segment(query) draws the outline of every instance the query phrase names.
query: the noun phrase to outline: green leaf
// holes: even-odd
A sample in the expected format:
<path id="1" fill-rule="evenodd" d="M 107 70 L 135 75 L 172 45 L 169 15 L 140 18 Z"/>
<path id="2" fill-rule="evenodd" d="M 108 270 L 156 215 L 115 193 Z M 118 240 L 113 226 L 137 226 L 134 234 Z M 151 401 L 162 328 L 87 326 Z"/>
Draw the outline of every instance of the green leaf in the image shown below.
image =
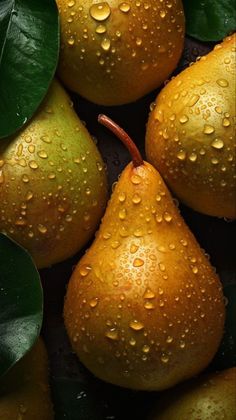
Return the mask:
<path id="1" fill-rule="evenodd" d="M 0 233 L 0 329 L 0 376 L 3 374 L 29 351 L 39 335 L 42 323 L 43 313 L 43 294 L 39 274 L 29 254 L 20 246 L 2 233 Z"/>
<path id="2" fill-rule="evenodd" d="M 217 41 L 221 40 L 236 29 L 236 0 L 185 0 L 183 1 L 186 20 L 186 30 L 187 34 L 202 41 Z"/>
<path id="3" fill-rule="evenodd" d="M 55 72 L 59 53 L 59 21 L 57 8 L 54 0 L 0 0 L 0 138 L 8 136 L 12 134 L 23 126 L 32 116 L 43 99 L 47 91 Z"/>

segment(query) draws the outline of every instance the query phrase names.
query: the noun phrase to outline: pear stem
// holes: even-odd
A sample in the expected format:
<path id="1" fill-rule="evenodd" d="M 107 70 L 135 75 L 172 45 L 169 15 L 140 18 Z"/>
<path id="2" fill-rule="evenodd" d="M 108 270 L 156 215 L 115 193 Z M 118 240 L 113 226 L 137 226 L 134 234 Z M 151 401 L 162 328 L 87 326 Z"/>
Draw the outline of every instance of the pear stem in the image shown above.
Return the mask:
<path id="1" fill-rule="evenodd" d="M 132 160 L 134 167 L 137 167 L 143 164 L 143 160 L 141 155 L 137 147 L 133 141 L 125 131 L 111 119 L 105 115 L 103 114 L 99 114 L 98 117 L 98 122 L 105 126 L 107 128 L 115 134 L 122 142 L 125 145 L 129 152 L 132 158 Z"/>

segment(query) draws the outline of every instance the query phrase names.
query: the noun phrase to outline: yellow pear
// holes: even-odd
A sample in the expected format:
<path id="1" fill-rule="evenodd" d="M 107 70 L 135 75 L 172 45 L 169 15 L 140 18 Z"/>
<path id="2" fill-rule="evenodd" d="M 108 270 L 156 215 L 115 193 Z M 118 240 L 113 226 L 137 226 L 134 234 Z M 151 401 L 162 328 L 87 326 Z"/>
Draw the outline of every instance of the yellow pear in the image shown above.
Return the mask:
<path id="1" fill-rule="evenodd" d="M 94 242 L 79 262 L 70 279 L 66 295 L 64 309 L 65 324 L 73 349 L 88 369 L 101 379 L 124 387 L 143 390 L 160 390 L 165 389 L 196 374 L 206 367 L 215 354 L 222 336 L 225 313 L 221 283 L 207 258 L 183 220 L 167 188 L 158 172 L 149 163 L 144 162 L 128 135 L 118 128 L 108 117 L 100 116 L 100 121 L 117 133 L 130 149 L 133 160 L 123 171 L 115 187 Z"/>
<path id="2" fill-rule="evenodd" d="M 159 397 L 161 401 L 156 407 L 149 419 L 150 420 L 231 420 L 235 420 L 236 416 L 236 367 L 222 371 L 202 376 L 173 389 L 167 393 L 160 396 Z"/>
<path id="3" fill-rule="evenodd" d="M 175 68 L 182 52 L 184 39 L 184 18 L 182 0 L 151 0 L 146 2 L 133 0 L 125 2 L 121 0 L 96 1 L 92 0 L 56 0 L 59 9 L 61 24 L 61 49 L 59 67 L 59 75 L 65 85 L 70 89 L 78 93 L 93 102 L 105 105 L 118 105 L 134 101 L 161 85 Z"/>
<path id="4" fill-rule="evenodd" d="M 4 377 L 0 379 L 0 420 L 53 420 L 54 418 L 52 404 L 50 398 L 50 394 L 48 382 L 48 364 L 46 350 L 43 341 L 39 339 L 30 352 L 13 367 Z"/>
<path id="5" fill-rule="evenodd" d="M 48 266 L 68 258 L 80 250 L 93 234 L 102 215 L 105 207 L 107 196 L 107 186 L 106 175 L 101 157 L 97 148 L 84 125 L 79 119 L 71 106 L 71 101 L 58 82 L 54 80 L 45 100 L 37 113 L 29 124 L 21 131 L 13 137 L 0 141 L 0 231 L 4 232 L 26 248 L 30 252 L 39 268 Z"/>
<path id="6" fill-rule="evenodd" d="M 235 128 L 236 75 L 235 57 L 236 47 L 236 34 L 227 38 L 210 53 L 185 70 L 169 82 L 157 97 L 155 105 L 149 117 L 146 136 L 146 148 L 147 158 L 160 172 L 167 184 L 180 200 L 195 210 L 213 216 L 232 218 L 236 218 L 236 205 Z"/>

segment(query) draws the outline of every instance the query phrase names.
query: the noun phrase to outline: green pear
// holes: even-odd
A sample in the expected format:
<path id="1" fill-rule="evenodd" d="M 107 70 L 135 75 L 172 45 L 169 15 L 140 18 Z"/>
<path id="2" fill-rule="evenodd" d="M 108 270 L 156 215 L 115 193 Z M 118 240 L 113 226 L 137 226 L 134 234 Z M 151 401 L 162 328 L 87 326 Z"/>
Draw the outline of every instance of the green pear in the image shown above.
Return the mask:
<path id="1" fill-rule="evenodd" d="M 79 262 L 70 279 L 65 299 L 64 314 L 65 324 L 73 349 L 88 369 L 101 379 L 123 387 L 144 390 L 163 390 L 195 375 L 206 367 L 216 352 L 222 336 L 225 316 L 225 309 L 221 284 L 212 266 L 182 218 L 162 178 L 152 165 L 143 161 L 135 146 L 124 132 L 105 116 L 100 117 L 100 121 L 116 132 L 129 148 L 134 161 L 125 167 L 116 185 L 93 243 Z"/>
<path id="2" fill-rule="evenodd" d="M 236 206 L 235 127 L 236 80 L 235 75 L 236 53 L 236 34 L 227 38 L 210 53 L 182 72 L 168 83 L 158 96 L 149 117 L 146 136 L 146 148 L 147 158 L 160 172 L 167 184 L 180 200 L 195 210 L 209 215 L 234 219 L 236 215 Z"/>
<path id="3" fill-rule="evenodd" d="M 134 101 L 161 85 L 175 68 L 183 50 L 185 24 L 182 0 L 150 0 L 146 2 L 130 0 L 126 2 L 119 0 L 98 1 L 86 0 L 56 0 L 59 11 L 61 23 L 61 48 L 58 72 L 61 79 L 66 86 L 93 102 L 104 105 L 119 105 Z"/>
<path id="4" fill-rule="evenodd" d="M 54 418 L 52 404 L 50 398 L 50 394 L 48 382 L 48 365 L 46 349 L 45 349 L 43 341 L 39 339 L 30 352 L 25 355 L 5 376 L 0 379 L 0 420 L 53 420 Z"/>
<path id="5" fill-rule="evenodd" d="M 106 175 L 101 157 L 96 146 L 84 125 L 79 119 L 73 109 L 70 99 L 58 82 L 54 81 L 51 86 L 47 96 L 40 108 L 30 123 L 21 131 L 13 137 L 0 141 L 0 230 L 14 239 L 28 250 L 31 254 L 39 268 L 48 266 L 63 260 L 71 256 L 81 249 L 92 236 L 103 213 L 107 197 L 107 186 Z"/>
<path id="6" fill-rule="evenodd" d="M 236 416 L 236 367 L 222 371 L 202 376 L 173 389 L 167 393 L 159 396 L 160 400 L 149 419 L 150 420 L 231 420 L 235 420 Z"/>

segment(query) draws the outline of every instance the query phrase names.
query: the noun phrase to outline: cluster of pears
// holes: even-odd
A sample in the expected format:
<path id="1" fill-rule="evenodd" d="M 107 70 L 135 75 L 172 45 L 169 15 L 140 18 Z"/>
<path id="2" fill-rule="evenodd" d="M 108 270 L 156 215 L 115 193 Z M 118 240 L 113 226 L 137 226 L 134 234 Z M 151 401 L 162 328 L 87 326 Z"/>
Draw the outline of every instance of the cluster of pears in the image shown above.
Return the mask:
<path id="1" fill-rule="evenodd" d="M 236 139 L 235 135 L 236 71 L 236 33 L 215 47 L 210 53 L 182 72 L 165 86 L 157 98 L 147 124 L 146 143 L 146 151 L 148 160 L 158 169 L 168 185 L 178 198 L 195 210 L 209 215 L 236 219 L 236 170 L 235 157 Z"/>
<path id="2" fill-rule="evenodd" d="M 31 350 L 1 379 L 0 388 L 0 420 L 21 420 L 25 419 L 30 420 L 53 420 L 54 418 L 52 404 L 50 398 L 48 379 L 48 363 L 46 351 L 44 344 L 40 337 Z"/>
<path id="3" fill-rule="evenodd" d="M 133 160 L 123 171 L 115 187 L 95 239 L 93 243 L 79 262 L 70 279 L 65 299 L 64 314 L 66 328 L 74 350 L 82 361 L 97 377 L 114 384 L 129 388 L 144 390 L 163 390 L 197 374 L 209 364 L 217 349 L 223 333 L 225 310 L 221 284 L 209 261 L 184 222 L 162 178 L 152 165 L 143 161 L 136 147 L 127 134 L 106 116 L 100 116 L 98 120 L 117 134 L 130 150 Z"/>
<path id="4" fill-rule="evenodd" d="M 61 23 L 61 50 L 59 66 L 59 75 L 66 86 L 93 102 L 104 105 L 118 105 L 134 101 L 161 85 L 175 68 L 182 53 L 184 40 L 184 17 L 182 0 L 149 0 L 145 2 L 138 0 L 110 0 L 104 1 L 82 0 L 56 0 L 58 5 Z"/>
<path id="5" fill-rule="evenodd" d="M 31 122 L 22 130 L 14 136 L 0 141 L 0 230 L 14 239 L 28 250 L 39 268 L 48 266 L 68 258 L 80 250 L 92 236 L 103 213 L 107 198 L 107 180 L 103 162 L 96 146 L 89 133 L 72 108 L 71 101 L 56 79 L 52 84 L 45 100 Z"/>

